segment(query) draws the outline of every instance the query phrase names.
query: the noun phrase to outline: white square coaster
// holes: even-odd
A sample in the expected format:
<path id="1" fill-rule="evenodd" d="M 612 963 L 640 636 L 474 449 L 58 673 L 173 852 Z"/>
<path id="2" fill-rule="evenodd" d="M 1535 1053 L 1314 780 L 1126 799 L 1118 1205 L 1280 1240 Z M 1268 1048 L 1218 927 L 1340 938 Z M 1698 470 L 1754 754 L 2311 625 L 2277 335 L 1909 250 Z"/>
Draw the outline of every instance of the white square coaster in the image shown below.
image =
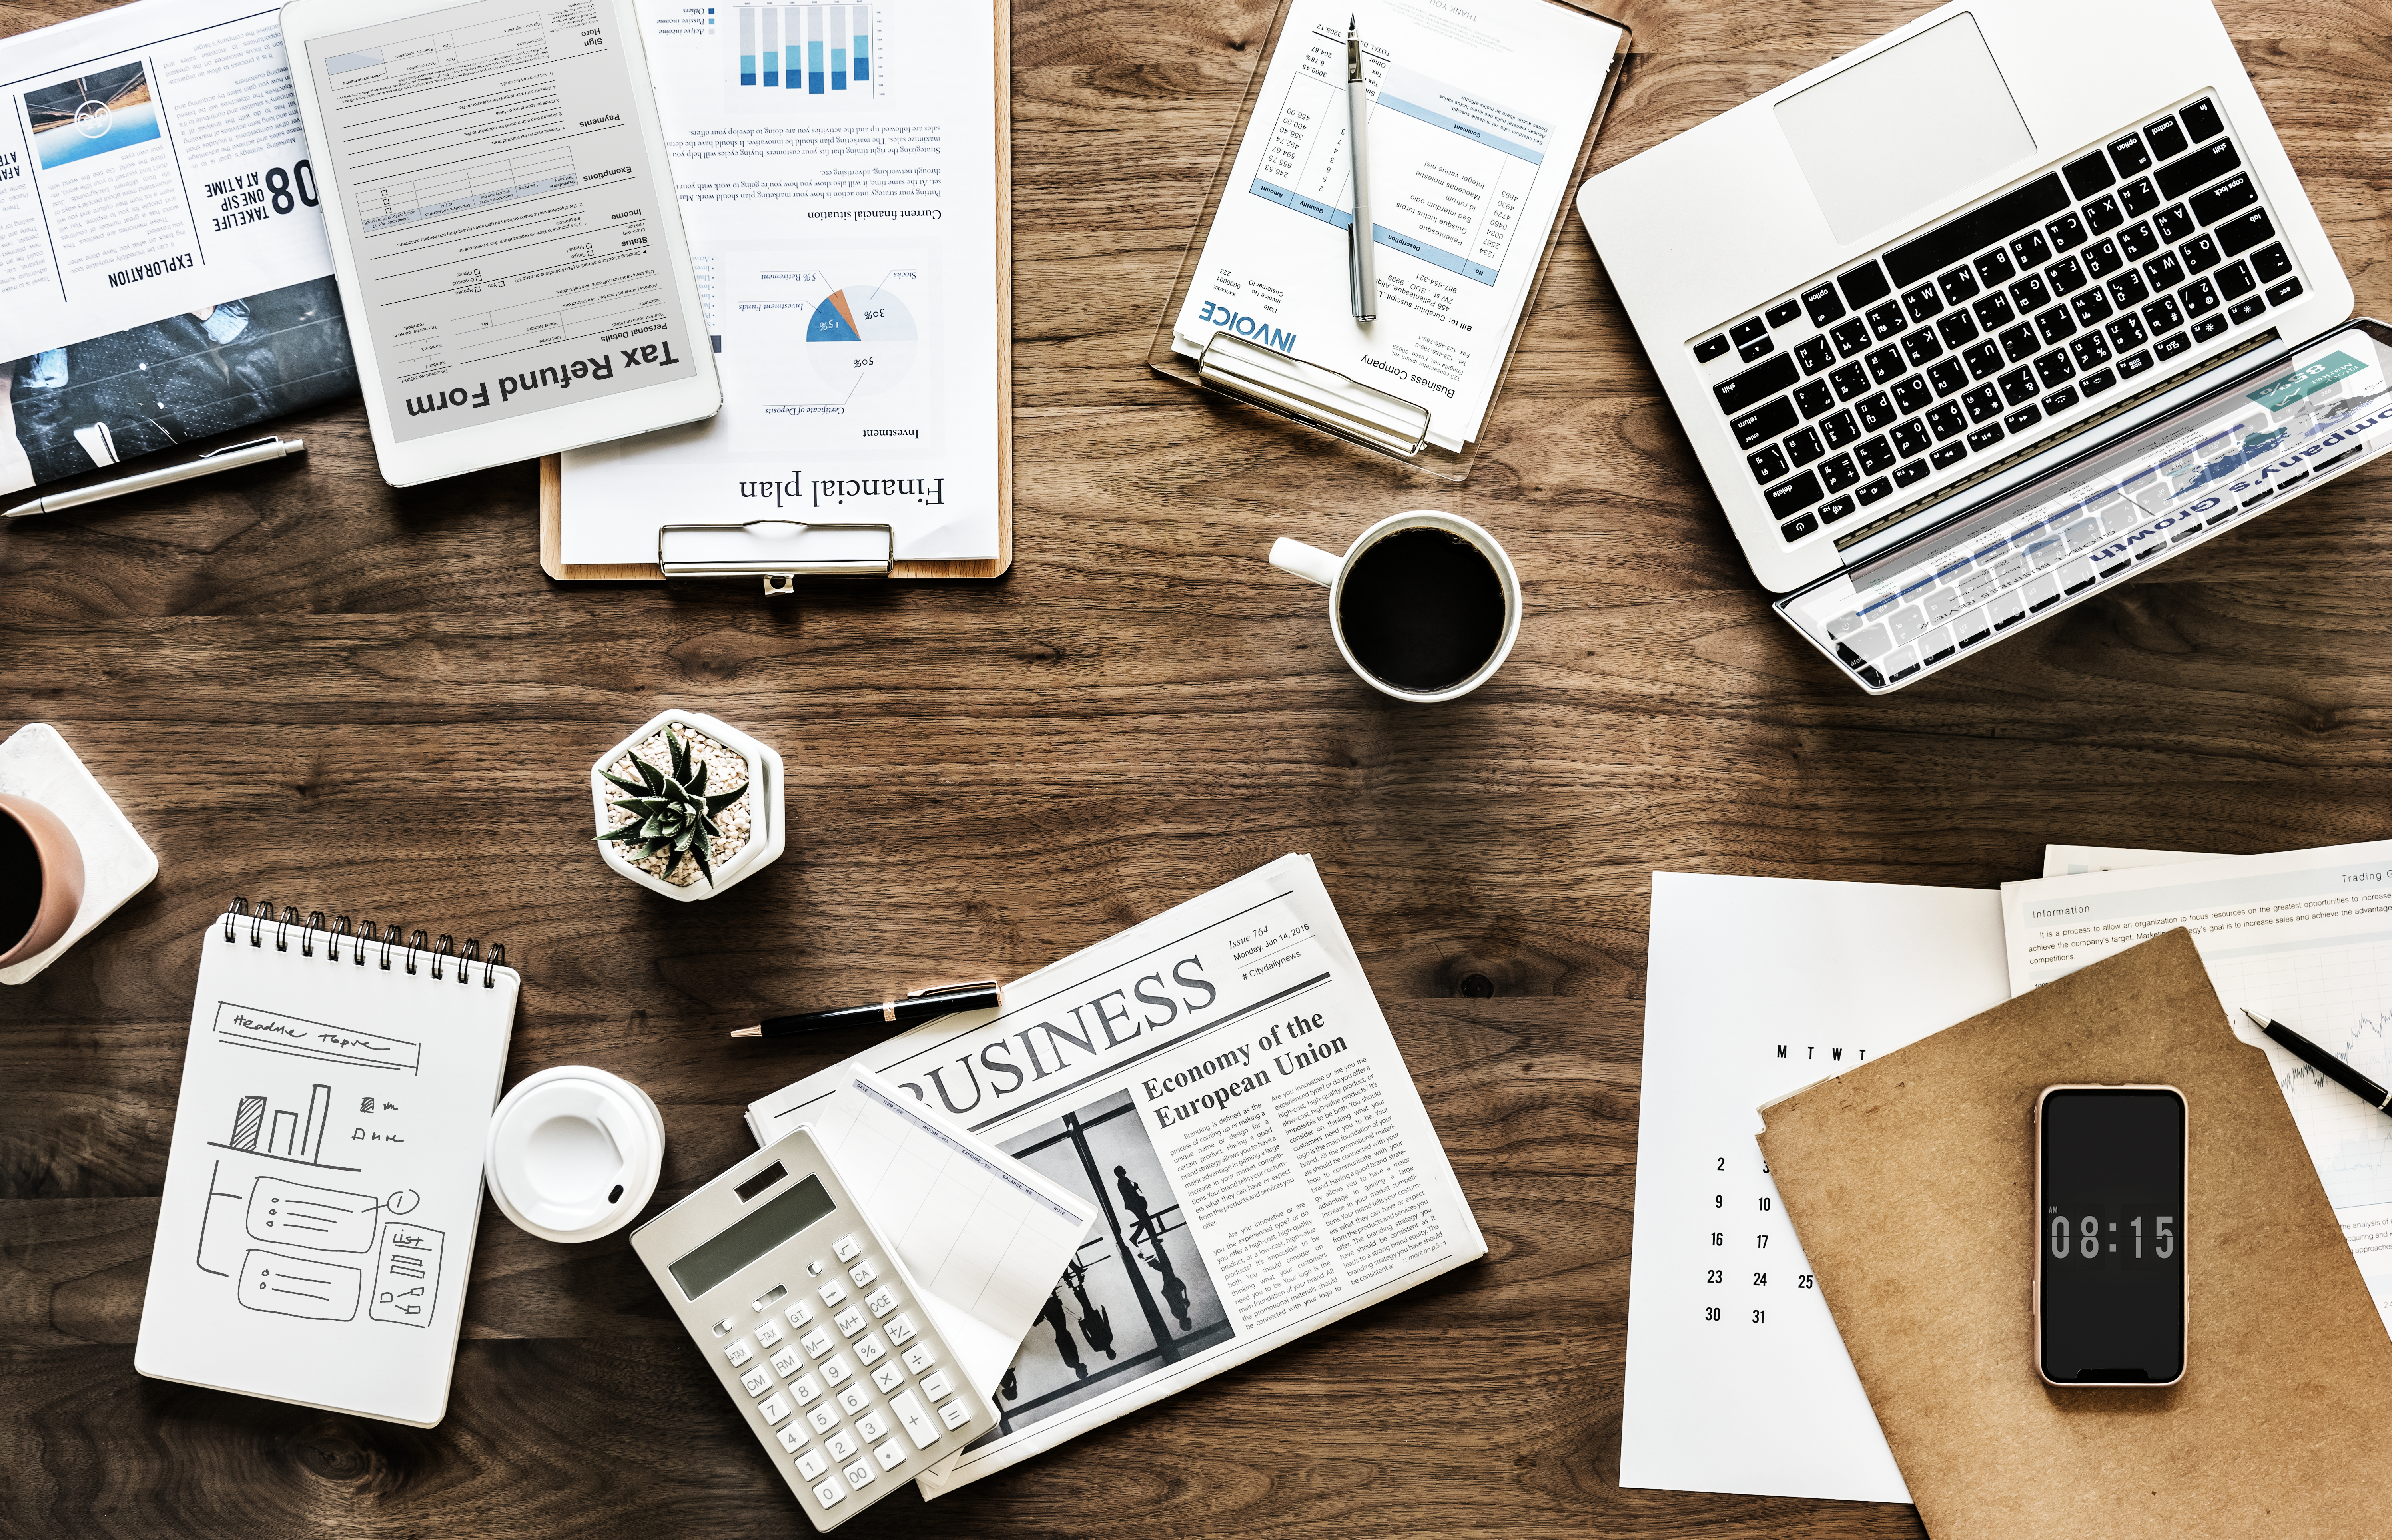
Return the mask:
<path id="1" fill-rule="evenodd" d="M 85 889 L 82 908 L 63 937 L 46 951 L 0 971 L 0 984 L 19 985 L 33 977 L 155 878 L 160 867 L 152 851 L 54 727 L 32 722 L 0 744 L 0 793 L 23 796 L 48 808 L 71 829 L 80 848 L 85 868 Z"/>

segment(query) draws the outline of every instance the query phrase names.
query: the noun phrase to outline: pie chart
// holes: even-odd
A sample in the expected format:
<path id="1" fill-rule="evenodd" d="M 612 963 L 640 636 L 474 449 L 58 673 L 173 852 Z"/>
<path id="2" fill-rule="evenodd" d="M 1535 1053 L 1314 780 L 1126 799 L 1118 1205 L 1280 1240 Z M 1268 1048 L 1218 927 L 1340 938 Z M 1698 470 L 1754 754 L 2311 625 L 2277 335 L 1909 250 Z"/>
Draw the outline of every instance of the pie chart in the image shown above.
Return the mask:
<path id="1" fill-rule="evenodd" d="M 899 297 L 887 287 L 858 288 L 852 286 L 833 291 L 812 313 L 806 330 L 809 359 L 816 372 L 841 400 L 889 390 L 901 382 L 911 364 L 918 340 L 913 316 Z"/>

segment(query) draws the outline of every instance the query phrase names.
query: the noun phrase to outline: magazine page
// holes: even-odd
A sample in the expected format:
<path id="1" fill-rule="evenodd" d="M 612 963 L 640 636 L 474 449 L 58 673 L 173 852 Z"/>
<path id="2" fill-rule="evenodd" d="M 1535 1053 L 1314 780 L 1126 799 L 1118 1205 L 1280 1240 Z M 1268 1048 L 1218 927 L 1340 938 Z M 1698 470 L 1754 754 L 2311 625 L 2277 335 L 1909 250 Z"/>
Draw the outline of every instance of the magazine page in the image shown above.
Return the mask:
<path id="1" fill-rule="evenodd" d="M 311 164 L 275 8 L 248 0 L 145 0 L 2 41 L 0 45 L 0 392 L 11 432 L 0 435 L 0 493 L 64 477 L 291 412 L 354 392 L 357 384 Z"/>
<path id="2" fill-rule="evenodd" d="M 1002 1007 L 931 1021 L 751 1105 L 748 1120 L 760 1144 L 827 1115 L 859 1067 L 878 1072 L 922 1103 L 1094 1203 L 1101 1215 L 1054 1287 L 994 1396 L 999 1428 L 919 1479 L 926 1497 L 967 1484 L 1485 1254 L 1486 1247 L 1401 1055 L 1310 858 L 1292 854 L 1006 988 Z"/>

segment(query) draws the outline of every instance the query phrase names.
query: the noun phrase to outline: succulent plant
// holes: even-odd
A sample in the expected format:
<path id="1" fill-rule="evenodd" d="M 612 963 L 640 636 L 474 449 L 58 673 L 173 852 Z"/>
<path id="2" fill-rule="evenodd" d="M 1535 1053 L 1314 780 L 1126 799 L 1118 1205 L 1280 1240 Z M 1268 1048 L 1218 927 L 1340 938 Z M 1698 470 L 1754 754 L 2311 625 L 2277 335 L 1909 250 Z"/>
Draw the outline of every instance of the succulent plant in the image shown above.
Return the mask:
<path id="1" fill-rule="evenodd" d="M 746 783 L 726 792 L 708 794 L 706 789 L 708 766 L 701 760 L 693 768 L 690 751 L 668 724 L 664 734 L 670 762 L 670 771 L 661 770 L 635 754 L 629 757 L 641 780 L 637 783 L 600 770 L 604 781 L 630 795 L 609 805 L 630 821 L 618 829 L 596 836 L 597 840 L 640 847 L 639 856 L 667 856 L 663 875 L 669 878 L 684 854 L 692 857 L 710 886 L 713 879 L 708 852 L 713 838 L 720 832 L 713 816 L 734 803 L 748 789 Z"/>

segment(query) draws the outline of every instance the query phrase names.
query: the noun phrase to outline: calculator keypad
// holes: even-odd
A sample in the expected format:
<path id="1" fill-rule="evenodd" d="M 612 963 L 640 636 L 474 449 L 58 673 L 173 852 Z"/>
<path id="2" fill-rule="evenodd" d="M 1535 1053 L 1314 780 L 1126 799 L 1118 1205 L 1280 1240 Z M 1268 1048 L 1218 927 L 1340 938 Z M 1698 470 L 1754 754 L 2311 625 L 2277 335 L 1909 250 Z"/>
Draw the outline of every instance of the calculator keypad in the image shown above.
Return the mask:
<path id="1" fill-rule="evenodd" d="M 743 1275 L 731 1315 L 691 1326 L 698 1339 L 719 1352 L 718 1374 L 738 1382 L 757 1432 L 818 1527 L 831 1527 L 915 1476 L 920 1468 L 961 1448 L 979 1412 L 976 1398 L 956 1396 L 956 1382 L 902 1291 L 902 1275 L 862 1229 L 832 1238 L 794 1237 Z"/>

